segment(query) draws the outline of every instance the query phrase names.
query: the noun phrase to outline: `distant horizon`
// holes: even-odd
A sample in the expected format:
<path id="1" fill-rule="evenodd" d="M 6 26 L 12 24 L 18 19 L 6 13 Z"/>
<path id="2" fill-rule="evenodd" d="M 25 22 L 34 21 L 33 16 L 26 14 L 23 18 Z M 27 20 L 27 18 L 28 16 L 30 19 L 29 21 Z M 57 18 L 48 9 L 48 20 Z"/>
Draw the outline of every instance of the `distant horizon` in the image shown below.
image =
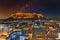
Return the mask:
<path id="1" fill-rule="evenodd" d="M 1 15 L 0 19 L 6 19 L 10 17 L 12 13 L 10 14 L 0 14 Z M 52 16 L 48 14 L 42 14 L 44 13 L 39 12 L 43 15 L 45 16 L 43 17 L 55 18 L 60 18 L 60 16 Z M 30 13 L 29 11 L 28 13 Z M 35 13 L 35 12 L 34 11 L 34 13 Z"/>

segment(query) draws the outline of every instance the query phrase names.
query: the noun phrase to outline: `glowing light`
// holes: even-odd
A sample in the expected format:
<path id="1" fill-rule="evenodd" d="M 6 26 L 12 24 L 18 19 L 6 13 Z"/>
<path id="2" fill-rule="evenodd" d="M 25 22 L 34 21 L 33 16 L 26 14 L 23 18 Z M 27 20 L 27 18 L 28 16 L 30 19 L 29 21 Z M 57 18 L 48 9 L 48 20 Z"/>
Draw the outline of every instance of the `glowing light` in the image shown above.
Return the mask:
<path id="1" fill-rule="evenodd" d="M 19 12 L 11 15 L 13 16 L 11 17 L 19 19 L 22 18 L 33 18 L 36 14 L 38 18 L 43 17 L 44 16 L 40 13 L 41 14 L 33 13 L 27 13 Z"/>

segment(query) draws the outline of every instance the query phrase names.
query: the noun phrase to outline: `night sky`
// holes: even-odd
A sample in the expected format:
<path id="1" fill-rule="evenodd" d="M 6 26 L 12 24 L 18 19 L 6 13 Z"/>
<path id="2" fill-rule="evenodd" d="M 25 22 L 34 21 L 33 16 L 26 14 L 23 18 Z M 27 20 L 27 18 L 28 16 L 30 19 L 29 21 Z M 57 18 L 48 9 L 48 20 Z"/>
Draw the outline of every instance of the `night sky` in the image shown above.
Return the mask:
<path id="1" fill-rule="evenodd" d="M 60 0 L 0 0 L 0 19 L 9 17 L 10 15 L 11 14 L 17 12 L 32 12 L 41 13 L 46 16 L 55 17 L 60 17 Z"/>

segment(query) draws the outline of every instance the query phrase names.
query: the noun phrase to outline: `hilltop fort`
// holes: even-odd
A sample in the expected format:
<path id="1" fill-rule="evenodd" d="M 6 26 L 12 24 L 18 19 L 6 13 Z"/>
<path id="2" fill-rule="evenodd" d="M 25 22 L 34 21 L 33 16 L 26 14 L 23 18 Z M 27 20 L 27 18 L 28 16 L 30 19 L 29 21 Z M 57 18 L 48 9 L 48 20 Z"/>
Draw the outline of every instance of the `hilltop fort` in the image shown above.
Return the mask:
<path id="1" fill-rule="evenodd" d="M 43 13 L 27 13 L 19 12 L 17 13 L 11 14 L 11 17 L 19 19 L 24 18 L 25 19 L 37 17 L 40 18 L 41 17 L 45 17 L 41 14 Z"/>

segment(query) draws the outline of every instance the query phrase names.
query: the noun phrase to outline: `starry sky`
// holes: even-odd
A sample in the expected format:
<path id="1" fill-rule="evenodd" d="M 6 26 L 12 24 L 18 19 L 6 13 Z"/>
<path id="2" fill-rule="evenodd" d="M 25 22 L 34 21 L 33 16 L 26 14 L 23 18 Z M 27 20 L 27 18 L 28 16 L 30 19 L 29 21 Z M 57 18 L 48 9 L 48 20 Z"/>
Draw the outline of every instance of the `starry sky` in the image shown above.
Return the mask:
<path id="1" fill-rule="evenodd" d="M 0 0 L 0 19 L 8 18 L 10 15 L 11 14 L 17 12 L 32 12 L 41 13 L 46 16 L 55 17 L 60 17 L 60 0 Z"/>

